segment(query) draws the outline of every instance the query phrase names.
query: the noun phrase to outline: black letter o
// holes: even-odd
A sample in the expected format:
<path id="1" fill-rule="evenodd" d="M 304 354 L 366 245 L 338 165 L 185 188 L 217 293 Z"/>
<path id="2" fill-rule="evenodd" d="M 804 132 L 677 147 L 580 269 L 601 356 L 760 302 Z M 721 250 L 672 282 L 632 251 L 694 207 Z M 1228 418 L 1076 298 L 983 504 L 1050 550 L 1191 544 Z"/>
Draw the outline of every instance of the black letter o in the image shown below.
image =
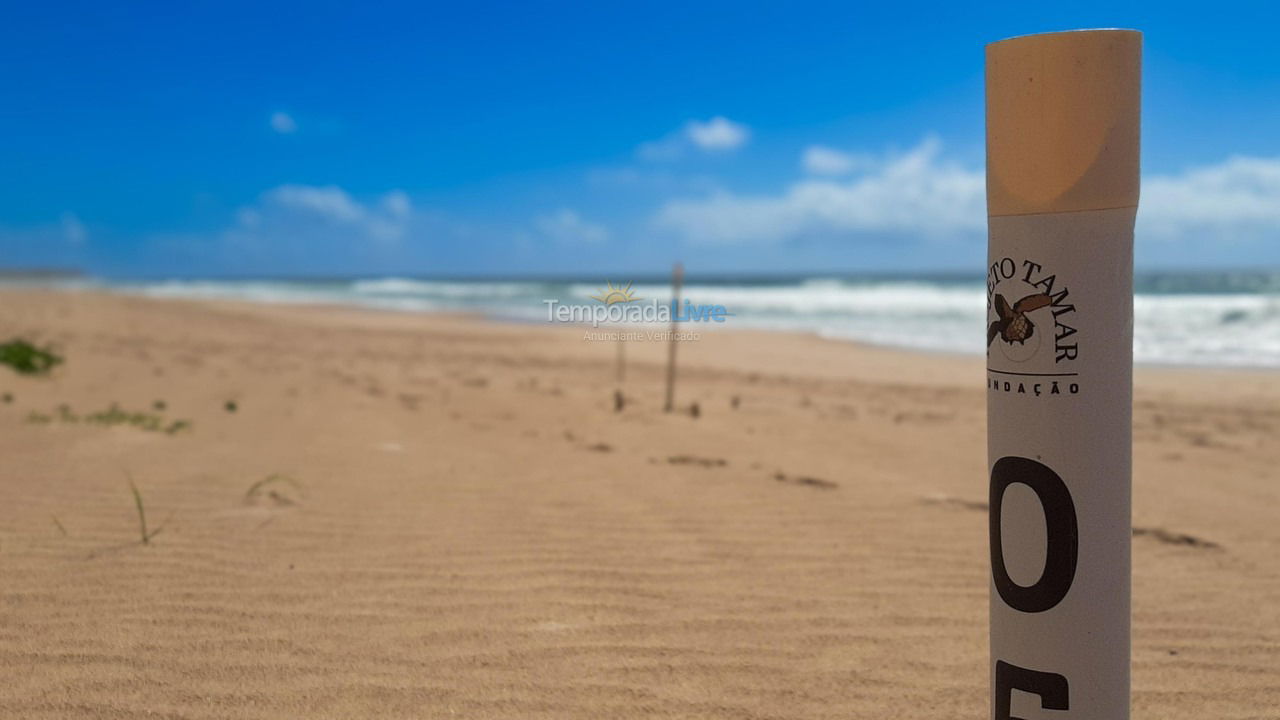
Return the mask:
<path id="1" fill-rule="evenodd" d="M 1059 476 L 1044 464 L 1023 457 L 1003 457 L 996 462 L 991 472 L 989 528 L 991 563 L 995 587 L 1006 604 L 1015 609 L 1029 613 L 1043 612 L 1057 605 L 1066 595 L 1073 581 L 1077 563 L 1078 547 L 1078 532 L 1076 512 L 1069 490 Z M 1035 584 L 1025 587 L 1014 583 L 1007 572 L 1003 555 L 1001 531 L 1001 514 L 1004 491 L 1013 483 L 1026 484 L 1037 494 L 1045 513 L 1047 536 L 1047 551 L 1044 571 Z"/>

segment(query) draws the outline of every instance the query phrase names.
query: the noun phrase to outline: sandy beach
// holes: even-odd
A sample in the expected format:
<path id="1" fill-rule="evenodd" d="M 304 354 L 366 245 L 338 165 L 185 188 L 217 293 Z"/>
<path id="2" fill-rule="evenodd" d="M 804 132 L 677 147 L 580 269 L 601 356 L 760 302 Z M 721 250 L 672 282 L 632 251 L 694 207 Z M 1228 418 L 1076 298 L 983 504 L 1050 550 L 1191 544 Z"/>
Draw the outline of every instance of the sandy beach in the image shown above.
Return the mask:
<path id="1" fill-rule="evenodd" d="M 584 330 L 324 307 L 151 300 L 117 295 L 25 290 L 0 292 L 0 335 L 54 344 L 67 359 L 49 378 L 22 377 L 0 367 L 0 449 L 0 718 L 977 718 L 988 712 L 985 393 L 982 358 L 908 353 L 794 335 L 716 330 L 680 346 L 679 413 L 662 413 L 663 343 L 630 342 L 622 412 L 615 412 L 615 343 L 584 339 Z M 1133 709 L 1137 718 L 1280 718 L 1280 376 L 1276 372 L 1138 368 L 1135 399 Z M 142 545 L 130 480 L 140 490 L 153 539 Z"/>

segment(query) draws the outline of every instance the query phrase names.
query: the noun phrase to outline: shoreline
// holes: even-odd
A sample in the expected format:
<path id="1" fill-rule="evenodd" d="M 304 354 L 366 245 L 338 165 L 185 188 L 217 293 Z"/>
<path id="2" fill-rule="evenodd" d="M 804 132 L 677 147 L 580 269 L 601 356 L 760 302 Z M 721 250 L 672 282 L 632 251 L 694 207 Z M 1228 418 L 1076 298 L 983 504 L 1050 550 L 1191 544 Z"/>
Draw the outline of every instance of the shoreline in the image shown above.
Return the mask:
<path id="1" fill-rule="evenodd" d="M 680 346 L 676 412 L 663 412 L 666 344 L 634 343 L 619 389 L 615 342 L 583 342 L 579 330 L 345 308 L 152 299 L 114 294 L 35 291 L 2 294 L 0 335 L 54 343 L 67 359 L 49 377 L 23 377 L 1 367 L 0 575 L 5 578 L 0 613 L 0 716 L 32 718 L 171 716 L 229 718 L 423 716 L 583 718 L 909 717 L 930 697 L 960 716 L 979 716 L 989 706 L 986 394 L 980 357 L 943 358 L 781 333 L 726 330 Z M 1280 534 L 1273 517 L 1280 500 L 1280 388 L 1273 375 L 1139 370 L 1135 382 L 1133 478 L 1133 698 L 1135 714 L 1179 720 L 1257 717 L 1258 707 L 1280 707 L 1280 687 L 1269 681 L 1280 661 Z M 139 489 L 155 539 L 143 545 L 131 486 Z"/>
<path id="2" fill-rule="evenodd" d="M 0 286 L 0 293 L 63 292 L 97 294 L 163 302 L 184 302 L 200 304 L 253 307 L 312 308 L 334 312 L 350 311 L 447 319 L 458 319 L 495 325 L 586 332 L 618 332 L 611 326 L 602 325 L 597 328 L 587 324 L 557 323 L 507 316 L 488 311 L 438 310 L 411 308 L 382 307 L 372 304 L 321 301 L 261 300 L 154 295 L 142 292 L 101 287 L 92 287 Z M 933 348 L 877 343 L 857 338 L 841 337 L 829 332 L 807 329 L 756 327 L 711 328 L 708 333 L 746 333 L 808 338 L 866 349 L 931 357 L 947 362 L 966 362 L 982 358 L 985 354 L 951 351 Z M 1134 361 L 1135 373 L 1218 373 L 1260 376 L 1280 374 L 1280 366 L 1237 364 L 1201 364 L 1172 361 Z M 669 324 L 638 327 L 631 332 L 643 333 L 667 331 Z M 691 331 L 702 332 L 696 323 L 684 323 Z"/>

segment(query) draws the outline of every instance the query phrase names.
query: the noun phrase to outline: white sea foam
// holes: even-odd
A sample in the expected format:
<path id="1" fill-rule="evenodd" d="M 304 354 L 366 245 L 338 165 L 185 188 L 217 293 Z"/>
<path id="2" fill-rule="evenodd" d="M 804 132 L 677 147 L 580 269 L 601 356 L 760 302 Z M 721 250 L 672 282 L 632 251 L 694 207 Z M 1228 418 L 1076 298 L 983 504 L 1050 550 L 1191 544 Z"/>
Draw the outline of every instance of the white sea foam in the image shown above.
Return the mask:
<path id="1" fill-rule="evenodd" d="M 690 282 L 681 295 L 695 304 L 722 305 L 734 315 L 723 325 L 707 323 L 705 330 L 738 327 L 811 332 L 830 338 L 926 350 L 974 353 L 983 352 L 986 320 L 985 292 L 981 282 L 950 279 L 814 278 L 789 280 Z M 1280 282 L 1275 275 L 1207 274 L 1156 277 L 1140 283 L 1135 302 L 1135 357 L 1138 362 L 1225 366 L 1280 367 Z M 231 299 L 262 302 L 346 304 L 398 311 L 468 311 L 527 323 L 547 320 L 546 299 L 567 303 L 590 303 L 606 283 L 507 280 L 501 281 L 435 280 L 400 277 L 349 280 L 205 280 L 107 284 L 120 290 L 154 296 Z M 671 296 L 668 284 L 636 283 L 630 288 L 640 299 L 665 301 Z"/>

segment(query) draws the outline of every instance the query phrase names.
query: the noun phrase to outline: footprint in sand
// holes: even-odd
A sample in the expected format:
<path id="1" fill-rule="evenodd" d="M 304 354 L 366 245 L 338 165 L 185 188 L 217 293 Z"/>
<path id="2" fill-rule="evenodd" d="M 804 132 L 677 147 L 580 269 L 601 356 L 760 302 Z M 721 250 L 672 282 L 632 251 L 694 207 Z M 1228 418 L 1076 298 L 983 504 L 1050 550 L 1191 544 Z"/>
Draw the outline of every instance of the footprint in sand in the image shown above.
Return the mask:
<path id="1" fill-rule="evenodd" d="M 954 418 L 953 414 L 930 412 L 899 412 L 894 415 L 892 420 L 896 424 L 908 423 L 909 424 L 920 424 L 941 423 L 950 421 Z"/>
<path id="2" fill-rule="evenodd" d="M 838 488 L 838 483 L 824 479 L 808 476 L 789 476 L 781 472 L 776 472 L 773 478 L 779 482 L 809 487 L 817 489 L 830 490 Z"/>
<path id="3" fill-rule="evenodd" d="M 284 507 L 295 506 L 299 504 L 303 494 L 301 483 L 290 477 L 278 474 L 273 474 L 251 485 L 243 497 L 243 505 L 250 506 Z"/>
<path id="4" fill-rule="evenodd" d="M 722 467 L 728 464 L 726 460 L 718 458 L 706 458 L 689 455 L 668 456 L 667 463 L 674 465 L 690 465 L 707 468 L 718 467 Z"/>
<path id="5" fill-rule="evenodd" d="M 1150 538 L 1164 544 L 1209 550 L 1222 548 L 1218 543 L 1188 534 L 1180 533 L 1157 527 L 1153 528 L 1136 526 L 1132 528 L 1132 536 Z M 986 512 L 990 509 L 987 502 L 969 500 L 942 495 L 923 498 L 922 502 L 929 504 L 944 505 L 969 510 Z"/>
<path id="6" fill-rule="evenodd" d="M 926 504 L 944 505 L 962 509 L 985 512 L 989 510 L 989 506 L 987 502 L 983 501 L 970 500 L 943 495 L 937 495 L 923 498 L 922 502 Z"/>
<path id="7" fill-rule="evenodd" d="M 1219 549 L 1222 547 L 1217 543 L 1191 535 L 1170 531 L 1163 528 L 1135 527 L 1131 530 L 1134 537 L 1148 537 L 1165 544 L 1189 547 L 1199 549 Z"/>

